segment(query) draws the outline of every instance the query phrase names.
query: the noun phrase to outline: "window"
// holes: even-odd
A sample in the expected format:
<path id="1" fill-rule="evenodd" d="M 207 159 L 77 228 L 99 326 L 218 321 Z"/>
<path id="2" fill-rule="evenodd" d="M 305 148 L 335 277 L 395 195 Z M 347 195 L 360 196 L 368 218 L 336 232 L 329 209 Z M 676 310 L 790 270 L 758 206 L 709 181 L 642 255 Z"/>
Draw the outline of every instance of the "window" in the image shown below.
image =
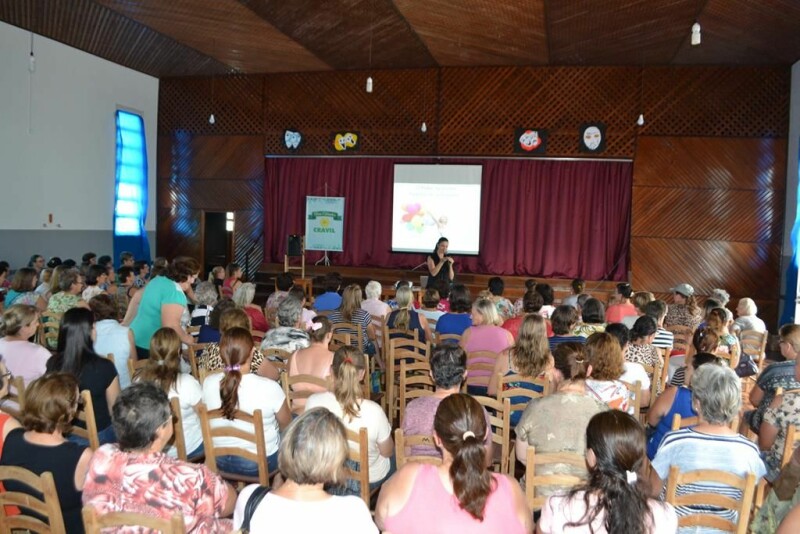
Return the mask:
<path id="1" fill-rule="evenodd" d="M 138 259 L 150 259 L 149 246 L 144 226 L 147 208 L 147 157 L 143 117 L 137 114 L 119 109 L 116 113 L 116 180 L 113 228 L 115 255 L 119 250 L 130 250 Z"/>

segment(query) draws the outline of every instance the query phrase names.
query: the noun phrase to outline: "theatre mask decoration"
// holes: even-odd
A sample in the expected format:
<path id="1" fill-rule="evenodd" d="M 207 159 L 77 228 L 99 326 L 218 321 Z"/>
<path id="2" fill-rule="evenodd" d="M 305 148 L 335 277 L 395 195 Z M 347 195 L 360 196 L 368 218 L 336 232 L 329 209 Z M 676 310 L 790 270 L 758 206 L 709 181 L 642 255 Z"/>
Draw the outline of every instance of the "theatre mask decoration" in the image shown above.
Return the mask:
<path id="1" fill-rule="evenodd" d="M 579 131 L 580 134 L 578 147 L 580 152 L 589 153 L 600 153 L 605 151 L 606 147 L 606 124 L 598 122 L 585 123 L 580 126 Z"/>
<path id="2" fill-rule="evenodd" d="M 546 150 L 547 131 L 539 128 L 517 128 L 515 131 L 514 146 L 514 152 L 522 154 L 544 154 Z"/>
<path id="3" fill-rule="evenodd" d="M 359 134 L 356 132 L 345 132 L 341 133 L 336 133 L 333 138 L 333 147 L 337 152 L 341 152 L 358 150 L 359 144 Z"/>
<path id="4" fill-rule="evenodd" d="M 298 150 L 302 142 L 302 133 L 288 129 L 284 131 L 284 141 L 286 148 L 293 151 Z"/>

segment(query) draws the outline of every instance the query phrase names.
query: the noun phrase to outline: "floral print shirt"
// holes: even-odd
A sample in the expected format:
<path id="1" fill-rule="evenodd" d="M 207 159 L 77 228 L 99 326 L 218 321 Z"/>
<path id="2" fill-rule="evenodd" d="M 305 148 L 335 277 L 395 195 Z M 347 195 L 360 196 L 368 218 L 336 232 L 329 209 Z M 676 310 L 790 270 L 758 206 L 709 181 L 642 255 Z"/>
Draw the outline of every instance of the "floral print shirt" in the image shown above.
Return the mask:
<path id="1" fill-rule="evenodd" d="M 775 441 L 769 451 L 767 451 L 765 460 L 768 471 L 766 478 L 770 481 L 774 481 L 780 472 L 784 446 L 788 429 L 791 424 L 800 429 L 800 393 L 789 393 L 784 395 L 779 407 L 770 407 L 766 410 L 763 416 L 763 423 L 769 424 L 775 427 L 778 431 Z"/>
<path id="2" fill-rule="evenodd" d="M 232 521 L 218 517 L 228 498 L 228 487 L 221 478 L 202 464 L 187 463 L 157 452 L 149 453 L 123 452 L 115 444 L 108 444 L 100 447 L 94 454 L 90 463 L 83 492 L 83 504 L 92 506 L 101 514 L 124 511 L 136 513 L 167 519 L 177 511 L 182 512 L 187 533 L 219 533 L 232 531 Z M 113 530 L 117 534 L 149 534 L 151 530 L 141 527 L 122 527 Z"/>

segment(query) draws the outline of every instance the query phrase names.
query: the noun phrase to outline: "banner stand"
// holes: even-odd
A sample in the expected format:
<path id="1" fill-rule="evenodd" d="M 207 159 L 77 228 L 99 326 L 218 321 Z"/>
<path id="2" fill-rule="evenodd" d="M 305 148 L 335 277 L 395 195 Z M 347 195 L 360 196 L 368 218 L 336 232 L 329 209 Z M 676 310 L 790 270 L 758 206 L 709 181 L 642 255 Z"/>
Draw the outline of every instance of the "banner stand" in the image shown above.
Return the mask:
<path id="1" fill-rule="evenodd" d="M 317 265 L 322 264 L 329 267 L 331 263 L 328 252 L 343 252 L 344 197 L 312 196 L 306 196 L 306 217 L 305 250 L 324 251 L 324 256 L 314 264 Z"/>

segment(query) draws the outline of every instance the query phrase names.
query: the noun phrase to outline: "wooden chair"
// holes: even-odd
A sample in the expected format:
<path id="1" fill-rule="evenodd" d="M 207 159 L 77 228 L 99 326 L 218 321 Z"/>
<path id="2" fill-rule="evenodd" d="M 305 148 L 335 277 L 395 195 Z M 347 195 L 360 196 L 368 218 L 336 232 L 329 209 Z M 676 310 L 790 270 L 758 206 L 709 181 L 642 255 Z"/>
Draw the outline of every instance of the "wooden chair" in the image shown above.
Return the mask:
<path id="1" fill-rule="evenodd" d="M 510 452 L 513 448 L 511 437 L 510 412 L 510 402 L 508 398 L 500 400 L 484 396 L 473 396 L 489 413 L 489 419 L 493 434 L 492 441 L 500 450 L 498 471 L 507 474 L 511 473 L 511 456 Z M 492 468 L 498 462 L 494 461 Z"/>
<path id="2" fill-rule="evenodd" d="M 729 367 L 733 369 L 734 367 L 735 369 L 733 358 L 731 354 L 730 353 L 722 352 L 714 352 L 714 356 L 715 356 L 726 362 Z"/>
<path id="3" fill-rule="evenodd" d="M 169 400 L 173 416 L 174 438 L 174 445 L 176 449 L 178 458 L 183 461 L 188 461 L 188 455 L 186 447 L 185 437 L 182 422 L 182 415 L 179 398 L 175 397 Z"/>
<path id="4" fill-rule="evenodd" d="M 766 357 L 765 352 L 768 336 L 767 332 L 762 333 L 754 330 L 741 331 L 739 335 L 741 350 L 742 354 L 746 354 L 754 361 L 758 361 L 759 372 L 764 370 Z"/>
<path id="5" fill-rule="evenodd" d="M 730 510 L 738 514 L 738 518 L 736 522 L 729 521 L 715 514 L 705 513 L 691 513 L 678 518 L 678 527 L 698 526 L 717 529 L 738 534 L 746 534 L 750 515 L 750 510 L 753 503 L 755 487 L 755 475 L 749 472 L 744 478 L 725 471 L 713 470 L 699 470 L 681 473 L 679 466 L 671 466 L 667 479 L 666 492 L 666 501 L 676 507 L 681 506 L 710 506 Z M 678 486 L 697 483 L 700 482 L 709 482 L 730 487 L 742 491 L 742 498 L 738 500 L 710 490 L 706 492 L 690 493 L 682 495 L 677 495 Z"/>
<path id="6" fill-rule="evenodd" d="M 782 455 L 781 468 L 785 467 L 789 462 L 794 451 L 800 441 L 800 433 L 798 433 L 795 425 L 789 425 L 786 432 L 784 447 Z"/>
<path id="7" fill-rule="evenodd" d="M 538 490 L 544 486 L 555 488 L 559 490 L 568 491 L 576 485 L 581 483 L 585 478 L 576 475 L 562 474 L 536 474 L 538 465 L 540 473 L 545 466 L 557 464 L 566 465 L 585 470 L 585 458 L 582 454 L 565 452 L 549 453 L 536 453 L 535 447 L 529 446 L 526 451 L 525 490 L 526 501 L 530 510 L 535 512 L 541 510 L 548 495 L 540 495 Z"/>
<path id="8" fill-rule="evenodd" d="M 402 428 L 405 415 L 405 410 L 409 402 L 416 398 L 433 395 L 435 389 L 435 385 L 430 375 L 430 364 L 427 362 L 419 362 L 409 363 L 404 359 L 400 361 L 399 382 L 399 423 Z"/>
<path id="9" fill-rule="evenodd" d="M 71 433 L 88 441 L 90 447 L 93 451 L 98 449 L 100 444 L 91 394 L 88 390 L 82 390 L 80 393 L 79 408 L 75 419 L 84 423 L 85 428 L 76 425 L 72 427 Z"/>
<path id="10" fill-rule="evenodd" d="M 546 377 L 531 378 L 519 374 L 505 375 L 502 373 L 497 373 L 497 382 L 498 386 L 497 395 L 497 399 L 501 401 L 507 397 L 511 401 L 513 397 L 526 397 L 524 403 L 511 404 L 511 412 L 523 411 L 531 400 L 544 397 L 551 393 L 551 385 L 550 380 Z M 522 383 L 541 388 L 541 393 L 531 388 L 518 386 L 514 387 L 506 387 L 510 384 L 524 384 Z"/>
<path id="11" fill-rule="evenodd" d="M 395 338 L 388 340 L 388 358 L 386 362 L 386 392 L 388 412 L 387 415 L 391 423 L 399 413 L 399 364 L 401 360 L 407 360 L 415 362 L 429 362 L 430 346 L 415 339 L 410 339 Z"/>
<path id="12" fill-rule="evenodd" d="M 212 427 L 211 421 L 223 419 L 222 409 L 208 410 L 204 403 L 199 403 L 198 408 L 203 438 L 206 466 L 226 480 L 248 483 L 256 483 L 266 486 L 269 482 L 269 478 L 263 420 L 261 410 L 257 410 L 251 415 L 238 410 L 234 415 L 235 419 L 253 425 L 253 431 L 249 432 L 229 426 L 222 426 Z M 258 465 L 258 476 L 254 477 L 220 471 L 217 466 L 217 457 L 227 455 L 238 456 L 254 462 Z M 238 438 L 253 443 L 256 447 L 256 454 L 241 447 L 223 447 L 214 445 L 214 439 L 219 437 Z"/>
<path id="13" fill-rule="evenodd" d="M 351 346 L 351 337 L 350 333 L 346 332 L 342 332 L 340 333 L 333 333 L 328 347 L 330 351 L 335 352 L 339 348 L 343 346 Z"/>
<path id="14" fill-rule="evenodd" d="M 641 411 L 641 382 L 629 383 L 630 382 L 621 381 L 629 390 L 633 395 L 633 412 L 631 413 L 635 418 L 640 419 Z"/>
<path id="15" fill-rule="evenodd" d="M 53 476 L 49 471 L 37 476 L 30 471 L 20 467 L 12 466 L 0 466 L 0 482 L 6 483 L 10 481 L 21 484 L 42 495 L 41 500 L 26 493 L 6 490 L 0 493 L 0 534 L 10 534 L 14 531 L 29 531 L 47 534 L 60 534 L 65 532 L 65 527 Z M 47 519 L 47 523 L 37 517 L 23 514 L 10 516 L 6 514 L 5 506 L 15 506 L 27 509 Z"/>
<path id="16" fill-rule="evenodd" d="M 330 380 L 320 378 L 316 376 L 307 374 L 300 374 L 293 376 L 289 376 L 287 372 L 286 376 L 284 392 L 287 398 L 287 401 L 293 414 L 298 415 L 302 414 L 305 409 L 305 404 L 298 406 L 295 402 L 300 399 L 306 400 L 318 391 L 304 390 L 295 390 L 295 386 L 299 384 L 310 384 L 322 388 L 323 391 L 332 389 Z"/>
<path id="17" fill-rule="evenodd" d="M 669 327 L 665 327 L 665 329 L 673 333 L 674 337 L 673 342 L 673 350 L 685 353 L 691 345 L 693 333 L 691 327 L 685 326 L 674 325 Z"/>
<path id="18" fill-rule="evenodd" d="M 672 347 L 664 347 L 659 349 L 660 354 L 662 357 L 662 361 L 663 363 L 661 371 L 660 382 L 660 391 L 663 392 L 666 388 L 669 376 L 669 360 L 672 349 Z M 651 405 L 655 400 L 654 397 L 651 401 Z"/>
<path id="19" fill-rule="evenodd" d="M 367 428 L 361 427 L 358 432 L 346 429 L 347 438 L 350 443 L 348 458 L 350 461 L 345 470 L 347 479 L 359 484 L 359 495 L 369 508 L 370 504 L 369 471 L 368 442 Z M 352 466 L 353 462 L 358 465 L 358 471 Z"/>
<path id="20" fill-rule="evenodd" d="M 128 358 L 127 363 L 128 370 L 130 378 L 133 381 L 136 376 L 148 365 L 149 359 L 137 360 L 132 358 Z"/>
<path id="21" fill-rule="evenodd" d="M 351 338 L 350 344 L 357 347 L 363 354 L 365 350 L 364 343 L 364 325 L 345 322 L 332 323 L 332 331 L 335 333 L 346 333 L 350 334 Z M 353 339 L 354 335 L 356 339 Z"/>
<path id="22" fill-rule="evenodd" d="M 491 351 L 474 351 L 467 353 L 467 376 L 465 382 L 468 388 L 473 387 L 487 388 L 492 374 L 494 372 L 495 364 L 498 354 Z M 477 372 L 488 372 L 488 374 L 477 376 L 474 374 Z"/>
<path id="23" fill-rule="evenodd" d="M 443 334 L 435 333 L 433 343 L 437 345 L 444 343 L 451 343 L 456 345 L 460 344 L 462 336 L 457 334 Z"/>
<path id="24" fill-rule="evenodd" d="M 694 426 L 698 424 L 700 418 L 696 416 L 690 417 L 683 417 L 679 414 L 674 414 L 672 422 L 671 430 L 673 431 Z"/>
<path id="25" fill-rule="evenodd" d="M 194 336 L 196 336 L 200 333 L 201 326 L 197 325 L 193 326 L 189 325 L 191 326 L 187 326 L 185 330 L 186 330 L 187 334 Z"/>
<path id="26" fill-rule="evenodd" d="M 198 356 L 208 349 L 211 343 L 194 343 L 189 345 L 185 352 L 185 356 L 191 367 L 191 374 L 200 381 L 200 374 L 198 368 Z"/>
<path id="27" fill-rule="evenodd" d="M 395 429 L 395 444 L 397 469 L 402 468 L 406 463 L 411 462 L 425 463 L 435 465 L 440 465 L 442 461 L 441 456 L 411 455 L 410 453 L 411 447 L 423 445 L 436 448 L 432 435 L 414 435 L 406 436 L 401 428 Z"/>
<path id="28" fill-rule="evenodd" d="M 10 379 L 10 386 L 8 395 L 0 401 L 0 406 L 4 412 L 21 421 L 21 419 L 25 404 L 25 386 L 23 377 L 15 376 Z"/>
<path id="29" fill-rule="evenodd" d="M 130 512 L 106 512 L 99 515 L 93 506 L 88 505 L 83 507 L 82 514 L 86 534 L 101 534 L 104 529 L 114 527 L 143 527 L 162 534 L 185 534 L 185 523 L 181 513 L 177 512 L 168 519 L 164 519 L 142 514 Z"/>
<path id="30" fill-rule="evenodd" d="M 58 334 L 63 313 L 58 313 L 48 310 L 41 312 L 39 326 L 37 330 L 37 338 L 40 344 L 45 348 L 52 351 L 57 347 Z"/>

